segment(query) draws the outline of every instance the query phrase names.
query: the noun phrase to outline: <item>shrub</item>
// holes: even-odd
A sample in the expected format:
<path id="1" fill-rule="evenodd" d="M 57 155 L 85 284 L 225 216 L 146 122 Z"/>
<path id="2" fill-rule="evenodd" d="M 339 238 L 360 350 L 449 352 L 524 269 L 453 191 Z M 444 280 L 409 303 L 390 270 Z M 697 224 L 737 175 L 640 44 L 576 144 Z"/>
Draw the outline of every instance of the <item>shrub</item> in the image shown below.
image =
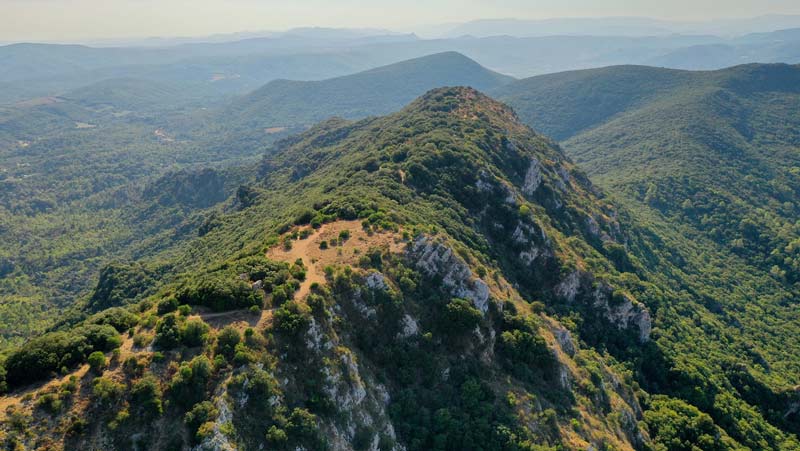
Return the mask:
<path id="1" fill-rule="evenodd" d="M 275 425 L 271 425 L 267 432 L 266 437 L 267 442 L 273 445 L 281 447 L 283 445 L 288 441 L 288 436 L 286 432 L 282 429 L 279 428 Z"/>
<path id="2" fill-rule="evenodd" d="M 111 307 L 120 306 L 131 303 L 146 293 L 154 284 L 153 274 L 140 265 L 132 265 L 112 263 L 101 270 L 98 282 L 89 301 L 88 306 L 91 311 L 96 312 Z"/>
<path id="3" fill-rule="evenodd" d="M 221 330 L 217 338 L 217 343 L 215 352 L 220 355 L 224 355 L 227 359 L 231 359 L 234 355 L 237 344 L 241 341 L 241 337 L 238 331 L 229 325 Z"/>
<path id="4" fill-rule="evenodd" d="M 319 248 L 323 250 L 328 249 L 328 242 L 325 240 L 324 240 L 319 243 Z"/>
<path id="5" fill-rule="evenodd" d="M 210 327 L 201 319 L 190 319 L 192 320 L 187 320 L 180 330 L 180 339 L 183 346 L 192 347 L 202 346 L 207 341 L 210 329 Z"/>
<path id="6" fill-rule="evenodd" d="M 194 358 L 191 362 L 183 362 L 169 384 L 169 394 L 176 404 L 182 407 L 186 408 L 204 399 L 207 385 L 213 373 L 212 364 L 206 356 L 202 355 Z"/>
<path id="7" fill-rule="evenodd" d="M 11 353 L 5 363 L 6 379 L 9 388 L 46 378 L 52 373 L 62 369 L 67 369 L 85 361 L 89 354 L 95 351 L 109 352 L 121 344 L 121 339 L 113 326 L 92 324 L 74 329 L 68 332 L 61 331 L 48 333 L 29 341 L 26 345 Z"/>
<path id="8" fill-rule="evenodd" d="M 6 370 L 2 362 L 0 362 L 0 394 L 2 394 L 6 392 L 8 388 L 6 381 Z"/>
<path id="9" fill-rule="evenodd" d="M 140 362 L 136 356 L 130 356 L 123 363 L 123 371 L 128 377 L 133 378 L 140 376 L 144 373 L 145 367 L 144 363 Z"/>
<path id="10" fill-rule="evenodd" d="M 214 404 L 209 401 L 204 401 L 194 405 L 190 411 L 184 416 L 184 421 L 192 436 L 196 444 L 203 438 L 197 435 L 202 425 L 215 419 L 220 414 L 214 405 Z"/>
<path id="11" fill-rule="evenodd" d="M 299 440 L 314 438 L 317 432 L 317 420 L 316 416 L 305 409 L 299 408 L 294 408 L 290 416 L 286 428 L 289 435 L 292 439 L 300 441 Z"/>
<path id="12" fill-rule="evenodd" d="M 307 307 L 296 302 L 292 301 L 284 304 L 278 309 L 273 314 L 275 330 L 283 335 L 294 338 L 298 337 L 308 326 L 310 322 L 310 315 Z"/>
<path id="13" fill-rule="evenodd" d="M 169 297 L 164 299 L 163 299 L 158 303 L 157 308 L 157 313 L 160 315 L 164 315 L 164 314 L 173 312 L 177 310 L 179 306 L 178 300 L 174 297 Z"/>
<path id="14" fill-rule="evenodd" d="M 720 451 L 727 448 L 721 441 L 718 429 L 709 415 L 700 411 L 695 407 L 680 400 L 660 396 L 655 398 L 649 410 L 645 411 L 644 418 L 651 436 L 655 442 L 663 446 L 663 449 L 670 451 L 692 451 L 700 449 L 707 451 Z"/>
<path id="15" fill-rule="evenodd" d="M 275 287 L 272 292 L 272 307 L 278 307 L 284 304 L 289 298 L 289 291 L 287 291 L 287 287 L 283 285 Z"/>
<path id="16" fill-rule="evenodd" d="M 184 304 L 183 304 L 178 307 L 178 311 L 180 315 L 186 317 L 190 315 L 191 313 L 191 306 Z"/>
<path id="17" fill-rule="evenodd" d="M 55 393 L 47 393 L 41 395 L 37 398 L 36 407 L 46 411 L 47 412 L 52 415 L 59 413 L 63 407 L 63 402 L 59 396 Z"/>
<path id="18" fill-rule="evenodd" d="M 162 393 L 158 380 L 153 375 L 147 375 L 132 385 L 131 390 L 130 389 L 132 404 L 136 407 L 143 413 L 147 415 L 159 415 L 163 412 Z"/>
<path id="19" fill-rule="evenodd" d="M 125 387 L 121 384 L 117 383 L 110 379 L 105 377 L 97 377 L 92 382 L 92 397 L 99 405 L 109 405 L 121 398 Z"/>
<path id="20" fill-rule="evenodd" d="M 145 334 L 136 334 L 133 338 L 134 347 L 139 348 L 143 348 L 147 346 L 151 343 L 153 338 L 149 335 Z"/>
<path id="21" fill-rule="evenodd" d="M 105 354 L 99 351 L 95 351 L 89 355 L 87 360 L 90 367 L 93 372 L 97 374 L 102 374 L 103 371 L 107 364 Z"/>
<path id="22" fill-rule="evenodd" d="M 170 314 L 160 319 L 156 326 L 156 334 L 154 340 L 154 346 L 161 349 L 174 349 L 181 341 L 181 332 L 178 326 L 176 317 L 174 314 Z"/>
<path id="23" fill-rule="evenodd" d="M 496 351 L 503 358 L 503 362 L 519 379 L 530 380 L 537 377 L 550 375 L 556 360 L 550 351 L 544 338 L 534 333 L 518 329 L 502 332 L 496 344 Z"/>
<path id="24" fill-rule="evenodd" d="M 474 329 L 479 325 L 482 318 L 481 312 L 477 309 L 468 301 L 463 299 L 456 298 L 446 305 L 445 310 L 443 327 L 447 330 L 453 333 L 460 334 L 465 333 Z"/>
<path id="25" fill-rule="evenodd" d="M 87 324 L 102 325 L 109 325 L 113 327 L 119 332 L 123 332 L 128 330 L 135 326 L 138 322 L 138 317 L 126 309 L 119 307 L 114 307 L 95 314 L 87 319 Z"/>
<path id="26" fill-rule="evenodd" d="M 309 209 L 308 209 L 301 212 L 297 217 L 294 222 L 295 225 L 302 225 L 309 224 L 314 217 L 315 216 L 315 212 Z"/>

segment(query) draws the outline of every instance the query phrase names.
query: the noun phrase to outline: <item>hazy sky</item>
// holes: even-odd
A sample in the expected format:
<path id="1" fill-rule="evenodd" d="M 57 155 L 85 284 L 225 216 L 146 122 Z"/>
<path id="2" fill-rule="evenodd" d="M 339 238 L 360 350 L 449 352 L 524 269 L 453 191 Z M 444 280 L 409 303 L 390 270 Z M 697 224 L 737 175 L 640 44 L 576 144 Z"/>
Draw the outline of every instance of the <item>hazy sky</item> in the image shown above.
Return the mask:
<path id="1" fill-rule="evenodd" d="M 701 20 L 753 16 L 768 14 L 800 14 L 800 0 L 486 0 L 280 0 L 0 0 L 0 41 L 43 40 L 74 40 L 94 38 L 201 35 L 250 30 L 279 30 L 299 26 L 378 27 L 408 30 L 416 26 L 484 18 L 533 18 L 607 16 L 642 16 L 682 20 Z"/>

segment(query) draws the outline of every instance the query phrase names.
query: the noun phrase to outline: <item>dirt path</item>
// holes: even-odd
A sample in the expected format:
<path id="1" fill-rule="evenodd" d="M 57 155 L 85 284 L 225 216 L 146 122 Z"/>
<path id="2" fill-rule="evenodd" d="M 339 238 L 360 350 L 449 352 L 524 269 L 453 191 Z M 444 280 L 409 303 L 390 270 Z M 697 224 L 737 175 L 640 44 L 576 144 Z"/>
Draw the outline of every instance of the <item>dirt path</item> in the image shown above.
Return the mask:
<path id="1" fill-rule="evenodd" d="M 401 252 L 404 248 L 405 243 L 401 241 L 399 233 L 393 232 L 382 232 L 370 234 L 363 230 L 361 222 L 357 220 L 350 221 L 338 221 L 322 225 L 319 229 L 308 229 L 313 233 L 306 238 L 292 241 L 292 248 L 287 251 L 281 244 L 268 251 L 267 257 L 274 260 L 285 261 L 291 263 L 301 258 L 306 269 L 306 277 L 295 296 L 296 299 L 302 299 L 307 296 L 313 283 L 325 283 L 324 267 L 329 265 L 344 264 L 355 265 L 358 260 L 369 248 L 378 247 L 388 247 L 391 252 Z M 339 240 L 339 234 L 346 229 L 349 233 L 349 238 L 334 246 L 330 246 L 326 249 L 320 249 L 320 243 L 324 241 Z"/>

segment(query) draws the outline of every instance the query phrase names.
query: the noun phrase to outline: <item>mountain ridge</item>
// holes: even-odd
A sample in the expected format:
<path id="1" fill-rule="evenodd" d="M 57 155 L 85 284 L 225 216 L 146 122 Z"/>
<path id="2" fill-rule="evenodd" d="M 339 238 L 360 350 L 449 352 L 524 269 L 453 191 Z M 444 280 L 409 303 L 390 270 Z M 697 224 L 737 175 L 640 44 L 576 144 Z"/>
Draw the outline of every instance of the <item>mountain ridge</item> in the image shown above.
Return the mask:
<path id="1" fill-rule="evenodd" d="M 332 116 L 339 116 L 349 119 L 388 113 L 398 109 L 429 89 L 443 85 L 474 84 L 476 88 L 485 89 L 513 80 L 512 78 L 489 71 L 470 59 L 457 52 L 444 52 L 404 61 L 345 76 L 319 81 L 303 81 L 275 80 L 235 102 L 224 114 L 240 116 L 245 125 L 255 127 L 256 119 L 262 127 L 309 125 Z"/>

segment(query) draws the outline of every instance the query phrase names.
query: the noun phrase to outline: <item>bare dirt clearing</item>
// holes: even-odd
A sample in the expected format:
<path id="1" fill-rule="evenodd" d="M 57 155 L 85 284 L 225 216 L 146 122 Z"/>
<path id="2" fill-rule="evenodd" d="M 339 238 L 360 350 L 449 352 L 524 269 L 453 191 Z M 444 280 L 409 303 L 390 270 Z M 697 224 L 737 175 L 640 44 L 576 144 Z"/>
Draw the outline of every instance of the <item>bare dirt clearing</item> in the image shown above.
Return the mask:
<path id="1" fill-rule="evenodd" d="M 307 228 L 312 234 L 306 238 L 292 241 L 292 247 L 288 250 L 281 244 L 268 251 L 267 257 L 274 260 L 293 262 L 300 258 L 306 268 L 306 277 L 296 295 L 296 299 L 302 299 L 308 294 L 311 284 L 315 282 L 321 284 L 325 282 L 324 268 L 329 265 L 355 265 L 361 256 L 370 248 L 387 248 L 391 252 L 401 253 L 405 248 L 405 243 L 399 233 L 390 231 L 368 233 L 363 229 L 360 220 L 340 221 L 324 224 L 318 230 Z M 323 241 L 329 245 L 333 239 L 337 242 L 336 246 L 328 246 L 326 250 L 320 247 Z M 345 230 L 349 232 L 349 238 L 340 241 L 340 234 Z"/>

